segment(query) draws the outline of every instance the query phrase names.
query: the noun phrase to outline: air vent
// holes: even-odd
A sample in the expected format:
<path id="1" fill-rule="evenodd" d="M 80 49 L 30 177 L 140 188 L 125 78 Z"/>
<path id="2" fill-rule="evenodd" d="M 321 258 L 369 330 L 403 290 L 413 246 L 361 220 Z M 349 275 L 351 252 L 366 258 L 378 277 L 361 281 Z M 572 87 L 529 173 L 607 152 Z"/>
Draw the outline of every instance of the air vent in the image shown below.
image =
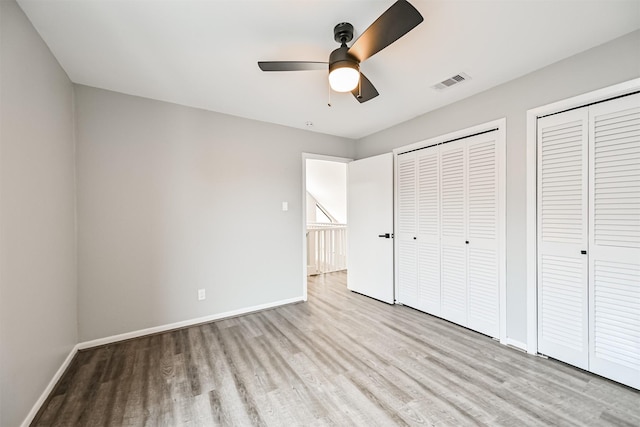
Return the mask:
<path id="1" fill-rule="evenodd" d="M 464 73 L 460 73 L 440 82 L 433 86 L 434 89 L 441 90 L 451 87 L 455 85 L 463 82 L 470 79 L 470 76 Z"/>

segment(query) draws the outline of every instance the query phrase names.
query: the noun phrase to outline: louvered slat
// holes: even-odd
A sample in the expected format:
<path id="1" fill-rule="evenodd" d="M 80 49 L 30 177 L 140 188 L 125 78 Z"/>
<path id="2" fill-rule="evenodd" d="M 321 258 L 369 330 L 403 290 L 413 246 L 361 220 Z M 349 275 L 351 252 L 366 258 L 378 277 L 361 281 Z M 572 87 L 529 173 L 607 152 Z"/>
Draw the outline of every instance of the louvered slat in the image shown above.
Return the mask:
<path id="1" fill-rule="evenodd" d="M 593 203 L 595 216 L 594 229 L 595 244 L 609 246 L 640 248 L 640 230 L 637 226 L 637 220 L 640 216 L 640 108 L 594 116 L 592 126 L 593 126 L 594 152 L 593 167 L 594 199 Z M 604 224 L 599 217 L 606 212 L 610 221 L 615 222 L 615 228 L 611 223 Z M 627 170 L 627 174 L 620 173 Z M 616 176 L 615 181 L 610 178 Z"/>
<path id="2" fill-rule="evenodd" d="M 441 181 L 442 236 L 451 237 L 463 239 L 465 234 L 464 197 L 464 152 L 462 148 L 453 150 L 443 151 L 441 158 L 441 166 L 442 170 Z"/>
<path id="3" fill-rule="evenodd" d="M 490 336 L 495 337 L 499 336 L 499 301 L 498 264 L 497 255 L 495 249 L 487 250 L 470 248 L 468 254 L 468 261 L 469 267 L 468 278 L 468 297 L 469 327 Z"/>
<path id="4" fill-rule="evenodd" d="M 640 265 L 596 260 L 595 264 L 594 321 L 594 353 L 596 357 L 640 371 Z M 626 276 L 627 280 L 622 280 L 620 276 Z M 626 281 L 627 287 L 623 286 Z"/>
<path id="5" fill-rule="evenodd" d="M 582 274 L 583 266 L 580 259 L 565 258 L 554 256 L 543 256 L 541 263 L 542 281 L 543 285 L 542 289 L 541 300 L 544 315 L 541 320 L 541 334 L 544 338 L 557 344 L 567 346 L 577 351 L 581 351 L 587 343 L 583 342 L 582 326 L 582 309 L 584 297 L 584 278 Z"/>
<path id="6" fill-rule="evenodd" d="M 467 300 L 466 258 L 464 247 L 443 246 L 441 251 L 442 261 L 442 286 L 441 290 L 442 294 L 442 316 L 446 319 L 459 324 L 467 325 Z"/>
<path id="7" fill-rule="evenodd" d="M 416 202 L 415 198 L 416 182 L 415 157 L 410 155 L 405 155 L 398 158 L 398 180 L 399 220 L 399 233 L 407 233 L 411 234 L 415 232 L 416 224 Z"/>
<path id="8" fill-rule="evenodd" d="M 541 194 L 540 206 L 542 210 L 542 237 L 544 241 L 553 241 L 567 243 L 580 243 L 582 239 L 582 216 L 583 204 L 582 197 L 583 185 L 581 149 L 583 151 L 583 127 L 581 121 L 577 120 L 568 123 L 564 123 L 546 128 L 541 133 L 541 174 L 540 178 Z M 550 211 L 559 211 L 574 218 L 580 218 L 580 221 L 560 222 L 555 218 L 544 214 Z"/>

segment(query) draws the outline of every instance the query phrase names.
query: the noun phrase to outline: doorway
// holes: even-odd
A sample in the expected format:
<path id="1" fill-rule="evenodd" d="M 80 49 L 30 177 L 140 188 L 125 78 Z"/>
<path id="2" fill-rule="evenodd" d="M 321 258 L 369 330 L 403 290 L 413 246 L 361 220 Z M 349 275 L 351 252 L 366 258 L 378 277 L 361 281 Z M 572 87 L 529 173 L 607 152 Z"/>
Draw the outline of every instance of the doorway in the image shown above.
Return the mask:
<path id="1" fill-rule="evenodd" d="M 347 164 L 352 159 L 312 154 L 303 154 L 303 166 L 302 193 L 303 207 L 302 211 L 303 231 L 303 296 L 307 301 L 308 277 L 328 273 L 346 270 L 347 228 Z"/>

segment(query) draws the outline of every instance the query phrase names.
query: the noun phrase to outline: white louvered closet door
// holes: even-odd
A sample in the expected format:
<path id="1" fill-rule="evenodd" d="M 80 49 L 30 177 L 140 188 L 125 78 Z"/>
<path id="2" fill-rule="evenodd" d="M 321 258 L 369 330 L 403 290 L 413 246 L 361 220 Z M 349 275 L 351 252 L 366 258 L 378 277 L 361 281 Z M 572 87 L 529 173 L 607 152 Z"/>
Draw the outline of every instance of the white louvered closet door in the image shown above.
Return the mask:
<path id="1" fill-rule="evenodd" d="M 587 225 L 588 145 L 587 137 L 588 111 L 584 108 L 538 119 L 538 325 L 538 352 L 588 370 L 588 327 L 587 256 L 581 252 L 586 251 L 588 243 Z"/>
<path id="2" fill-rule="evenodd" d="M 640 389 L 640 93 L 589 107 L 590 183 L 590 207 L 589 283 L 590 293 L 590 371 Z"/>
<path id="3" fill-rule="evenodd" d="M 467 218 L 465 206 L 466 202 L 466 171 L 465 140 L 462 140 L 441 145 L 440 152 L 441 184 L 440 182 L 441 200 L 441 306 L 442 317 L 453 322 L 467 326 L 467 285 L 466 230 Z"/>
<path id="4" fill-rule="evenodd" d="M 440 267 L 440 187 L 439 146 L 417 151 L 417 168 L 418 236 L 417 240 L 418 262 L 418 309 L 437 316 L 441 316 Z"/>
<path id="5" fill-rule="evenodd" d="M 497 133 L 492 132 L 469 138 L 467 145 L 467 242 L 467 275 L 468 327 L 472 329 L 493 337 L 498 337 L 500 333 L 499 255 L 498 180 L 498 159 L 496 143 Z"/>
<path id="6" fill-rule="evenodd" d="M 418 274 L 416 241 L 417 237 L 416 228 L 417 203 L 416 198 L 416 154 L 414 152 L 400 155 L 397 160 L 397 196 L 398 210 L 397 229 L 394 237 L 397 241 L 397 261 L 398 265 L 397 274 L 398 293 L 397 298 L 399 303 L 418 308 L 418 295 L 417 280 Z"/>

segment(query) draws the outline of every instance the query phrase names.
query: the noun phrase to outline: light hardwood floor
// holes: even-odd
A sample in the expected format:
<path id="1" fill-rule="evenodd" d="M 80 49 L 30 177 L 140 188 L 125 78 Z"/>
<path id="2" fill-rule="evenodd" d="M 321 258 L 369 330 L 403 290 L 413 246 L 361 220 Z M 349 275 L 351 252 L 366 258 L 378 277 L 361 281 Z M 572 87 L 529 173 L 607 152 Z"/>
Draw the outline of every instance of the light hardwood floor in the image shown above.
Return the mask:
<path id="1" fill-rule="evenodd" d="M 640 392 L 555 361 L 532 356 L 501 345 L 489 338 L 406 307 L 388 305 L 348 291 L 344 272 L 310 278 L 309 301 L 265 311 L 79 352 L 32 425 L 37 426 L 156 426 L 265 425 L 272 426 L 325 425 L 524 426 L 547 425 L 640 426 Z"/>

